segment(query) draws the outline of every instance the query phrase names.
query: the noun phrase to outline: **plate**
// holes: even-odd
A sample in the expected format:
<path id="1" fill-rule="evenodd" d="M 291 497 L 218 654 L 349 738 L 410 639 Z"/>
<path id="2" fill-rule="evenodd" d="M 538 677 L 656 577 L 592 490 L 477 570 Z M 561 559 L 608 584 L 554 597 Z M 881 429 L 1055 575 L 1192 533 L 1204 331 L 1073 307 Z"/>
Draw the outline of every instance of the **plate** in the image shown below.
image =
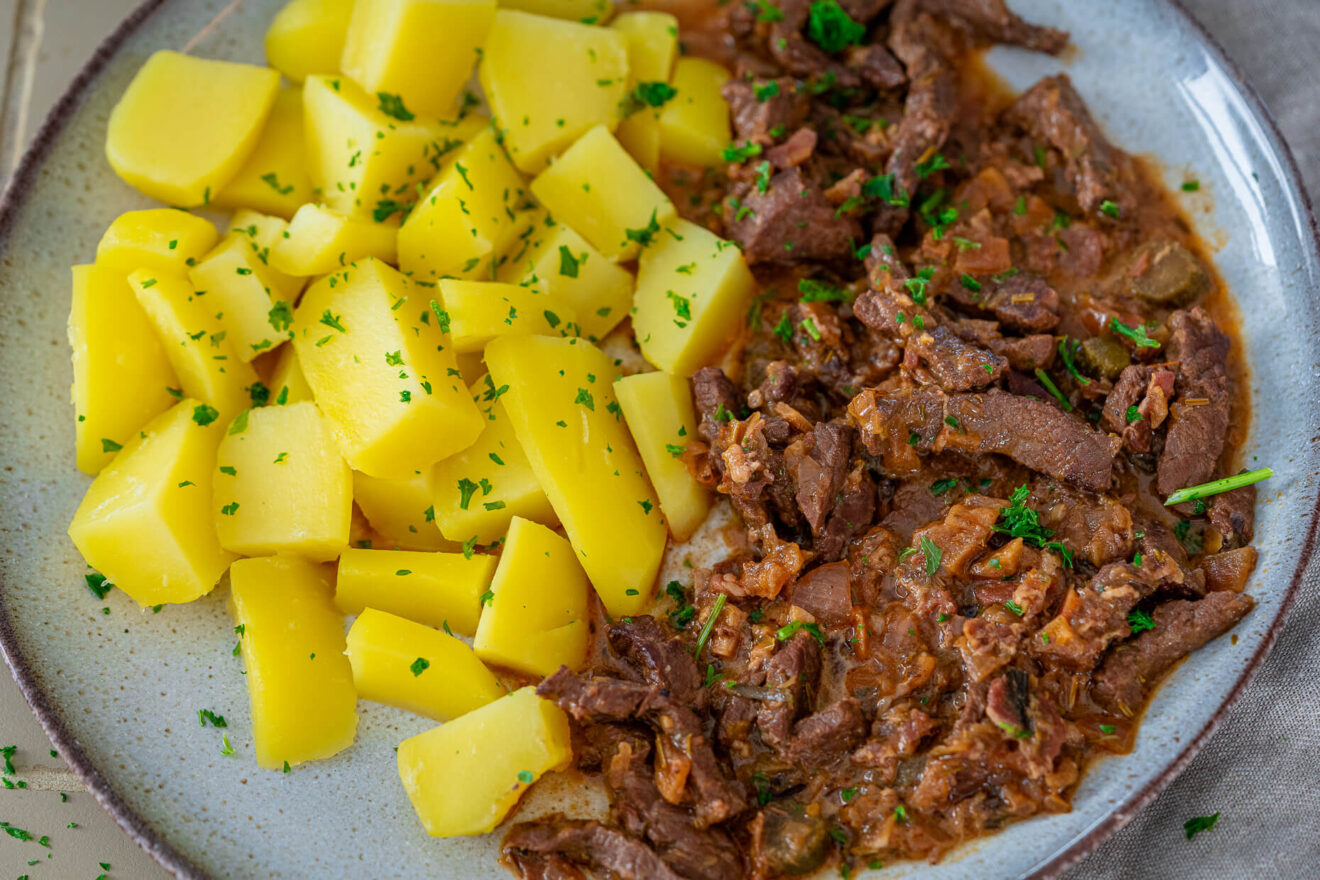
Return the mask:
<path id="1" fill-rule="evenodd" d="M 281 774 L 258 770 L 252 756 L 247 699 L 222 588 L 192 605 L 142 612 L 117 591 L 99 603 L 81 586 L 85 568 L 64 531 L 89 480 L 74 470 L 66 327 L 70 264 L 91 260 L 101 231 L 120 212 L 149 204 L 114 177 L 102 156 L 107 114 L 143 60 L 155 49 L 188 47 L 204 56 L 260 62 L 262 37 L 277 0 L 149 0 L 107 39 L 48 118 L 5 193 L 0 221 L 0 429 L 0 645 L 27 699 L 66 760 L 129 834 L 178 877 L 190 880 L 300 878 L 495 878 L 509 876 L 495 863 L 496 837 L 437 842 L 424 835 L 397 780 L 393 747 L 431 722 L 374 704 L 362 703 L 358 742 L 340 756 Z M 1051 878 L 1085 855 L 1153 798 L 1204 743 L 1269 650 L 1316 539 L 1319 456 L 1310 439 L 1320 421 L 1320 301 L 1320 246 L 1296 168 L 1266 110 L 1208 36 L 1175 3 L 1135 0 L 1080 4 L 1066 0 L 1012 0 L 1015 9 L 1031 20 L 1072 30 L 1076 48 L 1061 60 L 1010 49 L 993 49 L 988 61 L 1016 88 L 1065 68 L 1113 139 L 1129 151 L 1157 156 L 1172 187 L 1193 175 L 1203 186 L 1188 204 L 1240 306 L 1255 412 L 1246 461 L 1275 468 L 1277 476 L 1263 485 L 1257 523 L 1260 564 L 1250 586 L 1258 607 L 1228 636 L 1211 643 L 1178 669 L 1152 703 L 1131 755 L 1098 763 L 1077 790 L 1072 813 L 1034 819 L 961 849 L 940 865 L 901 864 L 876 873 L 886 878 Z M 201 707 L 226 715 L 236 756 L 221 756 L 218 735 L 195 722 Z"/>

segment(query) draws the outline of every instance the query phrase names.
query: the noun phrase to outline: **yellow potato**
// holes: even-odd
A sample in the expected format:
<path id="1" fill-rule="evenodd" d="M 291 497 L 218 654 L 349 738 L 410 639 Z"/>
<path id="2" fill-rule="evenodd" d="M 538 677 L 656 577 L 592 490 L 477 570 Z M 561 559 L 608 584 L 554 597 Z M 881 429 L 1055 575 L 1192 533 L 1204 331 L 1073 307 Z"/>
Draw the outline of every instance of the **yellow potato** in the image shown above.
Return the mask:
<path id="1" fill-rule="evenodd" d="M 495 0 L 373 0 L 356 4 L 347 34 L 341 69 L 371 93 L 385 92 L 402 98 L 401 115 L 451 117 L 457 97 L 469 79 L 495 13 Z"/>
<path id="2" fill-rule="evenodd" d="M 738 333 L 756 284 L 739 249 L 702 227 L 678 218 L 640 255 L 634 304 L 633 327 L 641 352 L 653 365 L 676 376 L 688 376 L 717 356 Z"/>
<path id="3" fill-rule="evenodd" d="M 548 293 L 573 308 L 581 335 L 592 341 L 604 338 L 627 314 L 632 305 L 633 277 L 631 273 L 604 257 L 583 238 L 566 225 L 539 213 L 520 250 L 511 255 L 500 269 L 499 279 Z"/>
<path id="4" fill-rule="evenodd" d="M 615 617 L 639 613 L 647 606 L 668 534 L 636 451 L 624 425 L 611 388 L 620 371 L 605 354 L 585 341 L 539 337 L 501 337 L 487 346 L 486 359 L 496 386 L 510 386 L 501 398 L 522 447 L 607 611 Z"/>
<path id="5" fill-rule="evenodd" d="M 294 341 L 300 365 L 321 411 L 337 425 L 341 449 L 352 468 L 380 477 L 404 479 L 473 443 L 483 426 L 482 418 L 457 372 L 455 354 L 445 327 L 438 326 L 443 312 L 430 307 L 435 290 L 410 284 L 401 274 L 378 260 L 369 259 L 311 285 L 295 312 Z"/>
<path id="6" fill-rule="evenodd" d="M 287 304 L 296 298 L 300 284 L 290 284 L 280 272 L 269 265 L 269 254 L 246 234 L 231 232 L 222 239 L 220 244 L 187 273 L 193 289 L 204 293 L 199 301 L 214 308 L 238 357 L 249 362 L 262 352 L 272 349 L 288 338 Z M 279 308 L 274 307 L 276 302 L 285 303 Z"/>
<path id="7" fill-rule="evenodd" d="M 269 770 L 329 757 L 352 745 L 357 725 L 356 700 L 351 667 L 347 658 L 342 616 L 332 602 L 333 570 L 289 555 L 239 560 L 231 567 L 231 610 L 237 626 L 251 704 L 254 746 L 258 765 Z"/>
<path id="8" fill-rule="evenodd" d="M 672 14 L 654 11 L 634 11 L 621 14 L 613 20 L 610 27 L 619 31 L 627 36 L 630 77 L 634 83 L 669 82 L 678 46 L 678 21 Z"/>
<path id="9" fill-rule="evenodd" d="M 531 183 L 531 190 L 558 222 L 566 223 L 608 258 L 623 261 L 636 256 L 642 244 L 651 245 L 662 235 L 661 228 L 675 216 L 675 208 L 668 198 L 604 126 L 598 126 L 585 134 Z"/>
<path id="10" fill-rule="evenodd" d="M 140 307 L 123 272 L 97 265 L 73 267 L 72 305 L 67 326 L 73 369 L 72 398 L 76 417 L 75 430 L 77 467 L 89 474 L 96 475 L 147 422 L 170 407 L 179 383 L 152 325 Z"/>
<path id="11" fill-rule="evenodd" d="M 563 665 L 578 667 L 585 657 L 589 627 L 587 619 L 589 583 L 568 542 L 545 526 L 514 516 L 490 588 L 492 594 L 478 625 L 472 645 L 478 657 L 486 662 L 536 676 L 548 675 Z"/>
<path id="12" fill-rule="evenodd" d="M 476 632 L 483 602 L 496 566 L 496 558 L 490 555 L 349 548 L 339 559 L 336 603 L 345 614 L 357 614 L 370 607 L 437 628 L 447 628 L 458 635 L 471 636 Z"/>
<path id="13" fill-rule="evenodd" d="M 240 555 L 251 556 L 292 553 L 314 561 L 333 561 L 347 545 L 352 507 L 352 477 L 335 443 L 332 432 L 313 403 L 303 402 L 279 406 L 267 406 L 244 411 L 233 421 L 219 447 L 213 494 L 216 525 L 222 546 Z"/>
<path id="14" fill-rule="evenodd" d="M 269 64 L 294 82 L 302 82 L 308 75 L 320 74 L 331 75 L 340 71 L 340 63 L 349 22 L 354 6 L 353 0 L 291 0 L 275 16 L 265 38 L 265 49 Z"/>
<path id="15" fill-rule="evenodd" d="M 185 395 L 196 398 L 217 410 L 222 420 L 226 422 L 249 404 L 251 387 L 258 382 L 257 374 L 250 364 L 241 359 L 225 330 L 215 318 L 205 296 L 196 296 L 190 283 L 177 275 L 140 270 L 129 275 L 129 282 L 141 307 L 153 326 Z"/>
<path id="16" fill-rule="evenodd" d="M 279 77 L 275 71 L 250 65 L 199 58 L 164 50 L 154 53 L 140 69 L 110 114 L 106 145 L 107 159 L 121 178 L 147 195 L 171 204 L 187 207 L 204 204 L 237 174 L 257 144 L 278 89 Z"/>
<path id="17" fill-rule="evenodd" d="M 236 557 L 220 547 L 211 511 L 211 483 L 217 449 L 225 424 L 215 420 L 198 400 L 183 400 L 145 426 L 99 474 L 83 499 L 69 527 L 69 535 L 86 561 L 142 606 L 189 602 L 209 592 Z"/>
<path id="18" fill-rule="evenodd" d="M 397 760 L 401 780 L 420 820 L 430 836 L 447 837 L 481 834 L 493 830 L 513 808 L 523 791 L 546 772 L 567 767 L 573 757 L 566 714 L 551 702 L 536 695 L 533 687 L 527 687 L 420 735 L 404 740 L 398 748 Z"/>
<path id="19" fill-rule="evenodd" d="M 211 222 L 178 209 L 148 209 L 123 213 L 113 221 L 98 244 L 96 261 L 99 266 L 117 269 L 125 274 L 141 268 L 180 274 L 186 272 L 187 267 L 211 250 L 220 236 Z"/>
<path id="20" fill-rule="evenodd" d="M 496 387 L 487 373 L 468 389 L 483 415 L 485 428 L 471 447 L 436 464 L 432 476 L 435 519 L 445 537 L 455 541 L 475 540 L 488 545 L 505 534 L 512 518 L 517 516 L 547 524 L 556 524 L 554 512 L 516 437 L 500 399 L 507 389 Z"/>
<path id="21" fill-rule="evenodd" d="M 302 90 L 297 88 L 284 88 L 278 93 L 259 141 L 240 171 L 211 198 L 211 205 L 232 208 L 249 208 L 286 218 L 291 217 L 299 205 L 311 198 L 312 185 L 306 171 Z"/>
<path id="22" fill-rule="evenodd" d="M 636 374 L 616 380 L 614 387 L 627 424 L 638 449 L 672 534 L 677 541 L 686 540 L 704 522 L 709 506 L 709 496 L 692 475 L 682 457 L 687 441 L 695 436 L 696 422 L 687 378 L 661 372 Z"/>
<path id="23" fill-rule="evenodd" d="M 438 281 L 438 288 L 444 308 L 450 319 L 452 345 L 460 354 L 483 350 L 490 339 L 509 334 L 531 334 L 557 337 L 575 335 L 576 312 L 556 296 L 530 288 L 507 283 L 446 279 Z"/>
<path id="24" fill-rule="evenodd" d="M 270 290 L 271 298 L 291 301 L 296 299 L 306 282 L 304 278 L 283 273 L 270 264 L 270 256 L 275 247 L 284 239 L 290 224 L 282 218 L 244 209 L 235 213 L 226 234 L 244 240 L 255 259 L 264 283 Z"/>
<path id="25" fill-rule="evenodd" d="M 510 10 L 498 11 L 485 46 L 479 76 L 493 114 L 504 133 L 504 142 L 515 165 L 527 174 L 539 172 L 550 158 L 598 124 L 612 130 L 618 123 L 619 105 L 627 93 L 627 37 L 614 30 Z"/>
<path id="26" fill-rule="evenodd" d="M 354 499 L 372 527 L 387 543 L 383 545 L 378 542 L 375 546 L 395 549 L 428 550 L 458 550 L 459 543 L 445 540 L 437 526 L 433 500 L 433 481 L 431 469 L 427 469 L 409 479 L 382 479 L 357 472 L 353 473 Z"/>
<path id="27" fill-rule="evenodd" d="M 353 671 L 354 684 L 360 698 L 395 706 L 438 721 L 446 721 L 474 710 L 506 695 L 506 691 L 464 642 L 443 632 L 369 607 L 355 621 L 347 636 L 347 652 Z"/>
<path id="28" fill-rule="evenodd" d="M 543 16 L 554 17 L 587 24 L 602 24 L 609 19 L 615 9 L 612 0 L 499 0 L 499 6 L 505 9 L 518 10 Z"/>
<path id="29" fill-rule="evenodd" d="M 468 144 L 447 156 L 447 161 L 398 232 L 399 269 L 418 280 L 433 281 L 444 276 L 493 277 L 492 259 L 498 256 L 520 229 L 515 213 L 525 195 L 525 183 L 500 146 L 494 132 L 487 128 L 474 136 Z"/>
<path id="30" fill-rule="evenodd" d="M 289 345 L 279 349 L 269 385 L 271 403 L 282 405 L 313 400 L 313 395 L 298 363 L 296 352 L 293 346 Z"/>
<path id="31" fill-rule="evenodd" d="M 660 171 L 660 111 L 649 107 L 643 107 L 623 119 L 615 133 L 616 138 L 624 148 L 653 178 Z"/>
<path id="32" fill-rule="evenodd" d="M 397 228 L 368 219 L 346 215 L 316 204 L 305 204 L 297 209 L 286 235 L 272 248 L 269 259 L 271 265 L 280 271 L 296 276 L 309 276 L 329 273 L 344 268 L 350 263 L 369 257 L 375 257 L 387 262 L 395 262 Z"/>
<path id="33" fill-rule="evenodd" d="M 732 138 L 728 107 L 721 94 L 721 89 L 730 77 L 727 70 L 715 62 L 695 57 L 682 57 L 675 62 L 671 85 L 678 93 L 663 106 L 660 117 L 660 147 L 662 155 L 676 162 L 707 167 L 723 165 L 722 151 Z"/>
<path id="34" fill-rule="evenodd" d="M 347 77 L 308 76 L 304 88 L 304 99 L 307 169 L 320 200 L 333 209 L 348 214 L 371 216 L 382 221 L 410 205 L 415 200 L 414 185 L 425 181 L 437 171 L 447 154 L 487 127 L 487 119 L 471 114 L 454 123 L 419 117 L 407 122 L 385 114 L 381 97 L 369 94 Z"/>

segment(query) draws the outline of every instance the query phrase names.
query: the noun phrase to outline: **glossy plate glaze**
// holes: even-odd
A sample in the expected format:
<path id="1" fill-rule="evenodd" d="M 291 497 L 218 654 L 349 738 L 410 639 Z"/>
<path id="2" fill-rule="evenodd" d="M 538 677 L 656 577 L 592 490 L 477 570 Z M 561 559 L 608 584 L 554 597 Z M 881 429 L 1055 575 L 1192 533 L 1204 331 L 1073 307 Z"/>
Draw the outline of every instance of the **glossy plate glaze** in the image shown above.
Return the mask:
<path id="1" fill-rule="evenodd" d="M 260 62 L 263 31 L 278 4 L 275 0 L 150 0 L 103 47 L 54 111 L 6 192 L 0 222 L 0 456 L 0 644 L 27 698 L 66 759 L 130 834 L 180 878 L 361 878 L 472 878 L 508 876 L 495 863 L 496 837 L 441 842 L 425 837 L 396 778 L 394 745 L 429 726 L 425 720 L 364 702 L 358 743 L 339 757 L 281 774 L 257 770 L 250 749 L 247 701 L 223 588 L 193 605 L 143 613 L 117 591 L 99 603 L 81 586 L 84 567 L 64 531 L 89 480 L 73 470 L 73 428 L 65 336 L 70 264 L 91 260 L 101 231 L 120 212 L 147 204 L 110 173 L 102 152 L 107 113 L 142 61 L 155 49 L 186 47 L 206 56 Z M 1315 540 L 1319 454 L 1312 438 L 1320 421 L 1320 257 L 1312 221 L 1292 160 L 1258 100 L 1199 28 L 1169 1 L 1125 0 L 1083 4 L 1064 0 L 1012 0 L 1026 17 L 1072 30 L 1077 49 L 1063 61 L 1012 50 L 994 50 L 989 61 L 1016 88 L 1062 68 L 1068 71 L 1117 144 L 1160 159 L 1172 186 L 1193 175 L 1203 188 L 1189 205 L 1241 307 L 1256 412 L 1246 460 L 1273 466 L 1278 476 L 1263 486 L 1257 531 L 1261 562 L 1250 587 L 1258 607 L 1234 632 L 1201 650 L 1170 679 L 1150 708 L 1131 756 L 1102 762 L 1084 779 L 1070 814 L 1035 819 L 969 846 L 938 866 L 899 865 L 873 874 L 886 877 L 1050 878 L 1084 855 L 1144 805 L 1191 759 L 1267 652 Z M 583 809 L 599 799 L 579 783 L 562 778 L 541 792 L 533 809 L 565 796 Z M 196 725 L 200 707 L 227 715 L 236 756 L 222 757 L 217 732 Z"/>

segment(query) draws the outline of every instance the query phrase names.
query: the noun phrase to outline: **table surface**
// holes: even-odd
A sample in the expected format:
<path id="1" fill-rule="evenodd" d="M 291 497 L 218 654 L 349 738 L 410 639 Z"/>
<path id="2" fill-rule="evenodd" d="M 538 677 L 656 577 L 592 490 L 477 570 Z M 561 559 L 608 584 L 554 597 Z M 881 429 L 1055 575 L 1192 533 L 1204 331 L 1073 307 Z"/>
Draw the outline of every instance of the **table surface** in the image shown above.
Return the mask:
<path id="1" fill-rule="evenodd" d="M 49 837 L 48 847 L 0 836 L 0 880 L 26 875 L 31 878 L 133 878 L 137 880 L 169 880 L 169 875 L 132 842 L 94 800 L 55 753 L 10 676 L 0 672 L 0 745 L 18 745 L 13 760 L 21 788 L 0 790 L 0 819 Z M 0 0 L 0 70 L 6 71 L 0 103 L 0 181 L 8 177 L 45 114 L 100 41 L 140 0 Z M 1266 7 L 1229 0 L 1183 0 L 1214 34 L 1258 36 L 1257 41 L 1232 40 L 1231 52 L 1275 112 L 1294 150 L 1313 199 L 1320 193 L 1320 139 L 1314 134 L 1315 64 L 1309 51 L 1305 60 L 1293 60 L 1295 73 L 1312 73 L 1306 85 L 1294 88 L 1278 67 L 1290 63 L 1264 46 L 1274 23 L 1288 22 L 1294 47 L 1320 46 L 1320 0 L 1281 0 Z M 1102 851 L 1068 875 L 1077 880 L 1113 874 L 1125 851 L 1142 844 L 1144 825 L 1165 824 L 1196 770 L 1196 765 Z M 1223 873 L 1224 866 L 1234 864 L 1230 853 L 1199 851 L 1206 857 L 1205 870 L 1196 870 L 1197 853 L 1187 851 L 1181 876 L 1192 877 L 1215 876 L 1302 876 L 1282 871 L 1278 864 L 1240 864 L 1239 870 Z M 1319 831 L 1317 814 L 1299 816 L 1281 808 L 1273 815 L 1253 815 L 1250 822 L 1257 828 L 1304 825 Z M 1225 724 L 1214 744 L 1232 735 L 1253 709 L 1246 698 Z M 1310 834 L 1313 849 L 1298 865 L 1320 863 L 1320 834 Z M 1150 845 L 1176 847 L 1180 841 L 1162 827 Z M 1235 819 L 1233 803 L 1215 804 L 1229 822 Z M 1308 747 L 1296 738 L 1275 747 L 1300 750 Z M 1277 649 L 1266 670 L 1284 662 Z M 1201 835 L 1206 847 L 1216 846 L 1212 835 Z M 1315 590 L 1315 577 L 1308 578 L 1307 593 Z"/>

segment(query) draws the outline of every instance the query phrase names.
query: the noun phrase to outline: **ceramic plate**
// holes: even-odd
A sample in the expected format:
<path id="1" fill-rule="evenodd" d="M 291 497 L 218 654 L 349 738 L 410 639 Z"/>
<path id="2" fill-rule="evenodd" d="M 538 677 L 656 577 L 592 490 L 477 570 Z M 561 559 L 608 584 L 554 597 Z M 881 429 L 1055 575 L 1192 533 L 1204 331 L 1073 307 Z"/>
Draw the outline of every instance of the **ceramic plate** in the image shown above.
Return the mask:
<path id="1" fill-rule="evenodd" d="M 118 591 L 99 603 L 81 586 L 85 568 L 64 530 L 89 480 L 74 469 L 66 330 L 70 263 L 91 261 L 100 233 L 118 213 L 147 205 L 112 174 L 102 154 L 108 112 L 143 60 L 155 49 L 188 47 L 205 56 L 257 62 L 276 0 L 150 0 L 106 42 L 55 109 L 8 187 L 0 214 L 0 473 L 0 642 L 30 703 L 66 759 L 130 834 L 180 878 L 474 878 L 507 876 L 495 861 L 496 837 L 437 842 L 423 834 L 396 776 L 394 746 L 431 725 L 424 719 L 363 702 L 357 744 L 337 757 L 282 774 L 257 770 L 248 737 L 248 704 L 222 588 L 196 604 L 143 613 Z M 1241 307 L 1255 414 L 1246 460 L 1275 468 L 1277 477 L 1263 485 L 1257 530 L 1261 562 L 1249 588 L 1259 605 L 1233 632 L 1205 647 L 1177 671 L 1153 702 L 1131 755 L 1098 764 L 1078 789 L 1072 813 L 1032 820 L 961 850 L 939 866 L 899 865 L 879 873 L 885 877 L 1050 878 L 1084 855 L 1151 799 L 1191 758 L 1265 656 L 1310 552 L 1316 525 L 1316 475 L 1320 459 L 1311 439 L 1320 420 L 1320 304 L 1320 261 L 1312 220 L 1292 160 L 1262 105 L 1204 33 L 1170 2 L 1012 0 L 1026 18 L 1072 30 L 1077 49 L 1063 60 L 1012 50 L 994 49 L 989 61 L 1016 88 L 1065 68 L 1118 145 L 1159 158 L 1172 186 L 1193 175 L 1203 183 L 1190 207 Z M 223 758 L 215 731 L 197 726 L 199 707 L 226 714 L 237 755 Z"/>

